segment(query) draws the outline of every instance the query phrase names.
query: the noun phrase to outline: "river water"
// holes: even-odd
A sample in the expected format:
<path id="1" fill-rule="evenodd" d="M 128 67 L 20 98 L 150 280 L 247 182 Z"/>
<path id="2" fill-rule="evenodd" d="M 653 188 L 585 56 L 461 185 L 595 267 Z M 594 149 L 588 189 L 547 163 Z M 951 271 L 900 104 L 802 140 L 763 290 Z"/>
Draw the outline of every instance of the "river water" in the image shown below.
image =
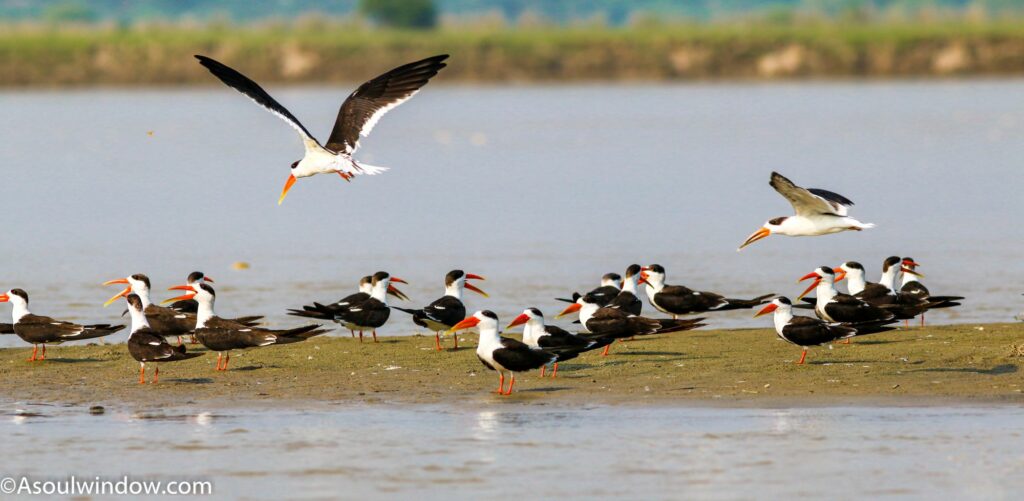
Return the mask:
<path id="1" fill-rule="evenodd" d="M 8 454 L 0 473 L 13 478 L 50 479 L 104 477 L 166 481 L 210 480 L 216 496 L 246 499 L 416 498 L 423 499 L 606 499 L 895 498 L 1016 499 L 1023 486 L 1024 442 L 1019 427 L 1024 411 L 1018 407 L 876 407 L 752 408 L 498 404 L 472 401 L 449 406 L 363 405 L 318 406 L 314 409 L 206 410 L 199 409 L 117 410 L 91 417 L 84 409 L 21 404 L 7 405 L 0 427 Z"/>

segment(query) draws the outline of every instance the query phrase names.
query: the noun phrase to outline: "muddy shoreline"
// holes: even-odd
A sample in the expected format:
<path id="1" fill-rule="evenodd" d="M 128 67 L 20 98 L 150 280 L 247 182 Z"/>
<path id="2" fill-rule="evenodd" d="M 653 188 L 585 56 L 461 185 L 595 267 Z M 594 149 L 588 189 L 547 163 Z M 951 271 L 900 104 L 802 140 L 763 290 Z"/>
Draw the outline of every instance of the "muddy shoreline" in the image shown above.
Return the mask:
<path id="1" fill-rule="evenodd" d="M 873 405 L 877 406 L 1024 404 L 1024 377 L 1019 347 L 1024 345 L 1024 324 L 967 324 L 902 330 L 855 339 L 852 344 L 812 349 L 804 366 L 795 365 L 801 350 L 777 339 L 769 329 L 704 330 L 617 343 L 608 358 L 592 352 L 562 364 L 557 379 L 540 379 L 537 372 L 519 375 L 513 397 L 495 396 L 497 377 L 481 365 L 474 354 L 476 334 L 463 335 L 458 351 L 435 352 L 433 336 L 386 337 L 376 344 L 343 337 L 318 338 L 302 344 L 235 352 L 229 372 L 214 372 L 215 354 L 162 366 L 160 384 L 137 384 L 138 366 L 122 344 L 50 347 L 46 362 L 26 362 L 32 347 L 0 349 L 0 398 L 13 408 L 19 403 L 145 408 L 200 406 L 208 408 L 341 405 L 370 403 L 437 404 L 512 402 L 540 405 L 695 405 L 757 407 Z"/>

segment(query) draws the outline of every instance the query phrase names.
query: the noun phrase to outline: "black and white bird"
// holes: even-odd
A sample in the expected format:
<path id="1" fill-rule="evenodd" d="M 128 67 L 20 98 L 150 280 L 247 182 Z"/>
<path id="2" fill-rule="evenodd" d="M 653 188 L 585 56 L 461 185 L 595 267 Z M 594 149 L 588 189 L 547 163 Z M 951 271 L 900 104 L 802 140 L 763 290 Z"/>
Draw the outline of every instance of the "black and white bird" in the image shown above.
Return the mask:
<path id="1" fill-rule="evenodd" d="M 816 290 L 816 298 L 815 311 L 818 317 L 829 322 L 851 323 L 855 326 L 861 323 L 893 320 L 896 316 L 891 312 L 848 294 L 839 293 L 835 287 L 836 273 L 831 267 L 823 266 L 802 277 L 800 281 L 814 279 L 813 283 L 798 297 L 802 297 L 812 290 Z"/>
<path id="2" fill-rule="evenodd" d="M 12 306 L 13 330 L 18 337 L 27 342 L 33 344 L 33 352 L 29 361 L 46 360 L 46 344 L 58 344 L 69 341 L 86 340 L 110 335 L 124 328 L 123 325 L 98 324 L 84 325 L 54 319 L 50 317 L 32 314 L 28 308 L 29 298 L 27 292 L 22 289 L 17 288 L 0 295 L 0 302 L 10 302 Z M 38 349 L 42 344 L 42 355 L 37 359 Z"/>
<path id="3" fill-rule="evenodd" d="M 445 277 L 445 291 L 443 296 L 421 309 L 409 309 L 397 307 L 392 308 L 412 315 L 414 324 L 434 331 L 436 351 L 441 351 L 441 333 L 446 331 L 466 317 L 466 310 L 463 300 L 463 290 L 468 289 L 485 297 L 489 297 L 486 293 L 466 280 L 486 280 L 482 276 L 457 270 L 451 270 Z M 454 334 L 454 349 L 458 350 L 458 336 Z"/>
<path id="4" fill-rule="evenodd" d="M 613 300 L 614 300 L 622 288 L 622 277 L 617 273 L 612 272 L 603 275 L 599 286 L 587 293 L 603 307 Z M 556 300 L 569 303 L 575 303 L 583 294 L 574 291 L 571 298 L 556 298 Z"/>
<path id="5" fill-rule="evenodd" d="M 195 335 L 199 342 L 209 350 L 218 352 L 216 371 L 226 371 L 230 358 L 230 351 L 298 342 L 327 332 L 318 324 L 311 324 L 292 329 L 274 330 L 250 326 L 218 317 L 214 310 L 216 294 L 212 286 L 206 283 L 201 283 L 197 286 L 185 285 L 176 286 L 169 289 L 187 291 L 186 294 L 173 299 L 178 300 L 195 299 L 199 305 L 196 315 Z"/>
<path id="6" fill-rule="evenodd" d="M 928 309 L 938 309 L 959 306 L 959 301 L 966 298 L 962 296 L 933 296 L 920 280 L 924 276 L 916 271 L 919 264 L 910 257 L 903 257 L 902 262 L 902 279 L 899 294 L 906 302 L 927 303 L 932 304 Z M 920 324 L 923 328 L 925 324 L 924 313 L 922 310 Z"/>
<path id="7" fill-rule="evenodd" d="M 863 223 L 847 215 L 848 208 L 855 204 L 842 195 L 826 190 L 813 188 L 808 189 L 797 186 L 787 178 L 776 172 L 772 172 L 770 185 L 792 205 L 796 215 L 777 217 L 769 220 L 740 246 L 738 250 L 773 234 L 789 236 L 817 236 L 851 230 L 858 231 L 874 227 L 874 224 Z"/>
<path id="8" fill-rule="evenodd" d="M 388 168 L 368 165 L 354 160 L 353 155 L 359 145 L 360 137 L 366 137 L 385 113 L 410 99 L 444 67 L 448 55 L 438 55 L 397 67 L 364 83 L 348 96 L 341 106 L 333 129 L 326 143 L 322 145 L 297 118 L 255 82 L 239 72 L 207 56 L 195 55 L 199 62 L 224 83 L 245 95 L 261 106 L 288 123 L 301 137 L 305 151 L 303 158 L 291 164 L 291 172 L 282 191 L 278 204 L 282 202 L 297 179 L 325 173 L 337 173 L 346 181 L 357 175 L 374 175 L 384 172 Z"/>
<path id="9" fill-rule="evenodd" d="M 154 363 L 174 362 L 199 357 L 202 353 L 188 353 L 184 345 L 172 346 L 166 342 L 164 336 L 150 328 L 140 296 L 130 293 L 126 298 L 131 319 L 131 332 L 127 341 L 127 347 L 130 355 L 140 363 L 139 384 L 145 384 L 145 366 L 147 362 Z M 159 364 L 154 371 L 152 383 L 157 383 L 159 376 Z"/>
<path id="10" fill-rule="evenodd" d="M 556 318 L 575 312 L 579 312 L 580 322 L 587 332 L 586 337 L 592 337 L 619 339 L 631 338 L 637 336 L 656 334 L 664 334 L 688 330 L 703 326 L 703 318 L 683 319 L 654 319 L 630 314 L 620 309 L 607 306 L 603 307 L 599 306 L 597 300 L 588 294 L 579 298 L 576 302 L 566 307 Z M 610 347 L 609 343 L 601 355 L 606 357 Z"/>
<path id="11" fill-rule="evenodd" d="M 380 271 L 371 276 L 371 291 L 368 298 L 359 302 L 353 302 L 343 309 L 339 309 L 314 303 L 313 310 L 321 316 L 316 318 L 330 318 L 349 329 L 359 332 L 359 339 L 362 343 L 364 331 L 372 331 L 374 342 L 377 342 L 376 329 L 384 325 L 390 317 L 391 308 L 387 305 L 387 297 L 392 290 L 401 297 L 405 295 L 392 286 L 392 282 L 403 283 L 408 283 L 400 278 L 391 276 L 388 272 Z M 301 316 L 314 317 L 309 311 L 309 307 L 304 307 L 303 314 L 295 310 L 290 310 L 290 314 Z"/>
<path id="12" fill-rule="evenodd" d="M 862 324 L 859 329 L 850 324 L 829 322 L 815 318 L 793 315 L 792 303 L 785 297 L 778 297 L 758 312 L 755 317 L 774 313 L 774 325 L 777 335 L 784 340 L 802 348 L 802 354 L 797 364 L 804 364 L 808 349 L 813 346 L 818 346 L 864 334 L 882 332 L 894 329 L 886 325 L 894 320 L 876 322 L 872 325 Z"/>
<path id="13" fill-rule="evenodd" d="M 571 333 L 557 326 L 545 324 L 544 317 L 541 311 L 536 308 L 528 308 L 507 325 L 506 330 L 524 324 L 522 339 L 524 343 L 533 348 L 552 351 L 557 350 L 558 359 L 550 364 L 552 367 L 551 378 L 557 377 L 558 362 L 571 359 L 584 352 L 606 346 L 615 340 L 611 337 L 586 337 Z M 540 376 L 544 378 L 547 366 L 542 366 Z"/>
<path id="14" fill-rule="evenodd" d="M 606 306 L 619 309 L 631 315 L 641 315 L 643 303 L 639 296 L 639 282 L 642 271 L 642 267 L 637 264 L 633 264 L 626 268 L 621 291 Z"/>
<path id="15" fill-rule="evenodd" d="M 669 314 L 676 318 L 680 315 L 751 308 L 768 302 L 775 294 L 766 294 L 750 299 L 743 299 L 727 298 L 717 293 L 702 291 L 697 291 L 684 286 L 666 284 L 666 269 L 657 263 L 644 268 L 641 275 L 640 283 L 646 284 L 646 293 L 651 305 L 663 313 Z"/>
<path id="16" fill-rule="evenodd" d="M 168 305 L 168 307 L 179 312 L 190 313 L 197 313 L 198 303 L 194 300 L 183 300 L 181 301 L 176 301 Z M 216 283 L 212 278 L 207 276 L 202 271 L 194 271 L 187 276 L 186 283 L 188 285 L 197 286 L 200 282 Z"/>
<path id="17" fill-rule="evenodd" d="M 105 302 L 104 307 L 134 292 L 140 299 L 151 330 L 166 337 L 178 337 L 178 344 L 181 344 L 181 336 L 191 334 L 196 324 L 196 314 L 177 311 L 168 307 L 153 304 L 150 299 L 151 283 L 147 275 L 139 273 L 125 278 L 111 280 L 103 283 L 104 286 L 116 284 L 126 284 L 125 288 Z M 245 316 L 229 320 L 249 326 L 254 326 L 264 317 L 260 316 Z"/>
<path id="18" fill-rule="evenodd" d="M 288 315 L 332 321 L 338 321 L 339 316 L 346 312 L 354 305 L 360 304 L 370 299 L 373 288 L 373 278 L 370 274 L 360 279 L 358 292 L 349 295 L 333 303 L 323 304 L 315 302 L 311 305 L 307 305 L 300 309 L 288 309 Z M 406 295 L 392 285 L 388 285 L 387 294 L 402 300 L 409 300 Z M 349 329 L 353 338 L 356 334 L 354 329 Z"/>
<path id="19" fill-rule="evenodd" d="M 558 355 L 549 351 L 532 348 L 523 342 L 499 336 L 498 318 L 496 314 L 488 310 L 479 311 L 457 323 L 449 329 L 452 333 L 476 327 L 479 331 L 479 341 L 476 351 L 477 356 L 484 366 L 499 373 L 499 387 L 496 393 L 503 395 L 511 395 L 514 384 L 516 372 L 524 372 L 540 368 L 558 360 Z M 507 391 L 503 390 L 506 373 L 511 376 Z"/>
<path id="20" fill-rule="evenodd" d="M 878 283 L 866 281 L 864 266 L 854 261 L 847 261 L 838 267 L 844 274 L 847 284 L 849 294 L 873 303 L 877 298 L 892 303 L 896 303 L 896 295 L 895 282 L 901 268 L 901 259 L 897 256 L 890 256 L 883 261 L 881 275 Z"/>

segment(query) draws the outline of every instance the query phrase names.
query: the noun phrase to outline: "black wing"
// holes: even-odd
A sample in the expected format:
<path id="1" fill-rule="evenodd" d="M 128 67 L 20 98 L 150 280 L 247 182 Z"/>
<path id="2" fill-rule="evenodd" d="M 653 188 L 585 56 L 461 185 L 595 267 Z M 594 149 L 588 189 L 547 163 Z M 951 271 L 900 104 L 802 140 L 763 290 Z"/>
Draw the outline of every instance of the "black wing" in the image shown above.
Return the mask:
<path id="1" fill-rule="evenodd" d="M 224 83 L 245 95 L 270 112 L 284 120 L 302 136 L 304 140 L 320 145 L 316 140 L 294 115 L 273 98 L 261 87 L 255 82 L 239 72 L 211 58 L 200 55 L 194 55 L 199 62 Z"/>
<path id="2" fill-rule="evenodd" d="M 851 337 L 857 334 L 857 330 L 853 328 L 836 324 L 830 324 L 818 319 L 808 317 L 794 316 L 787 325 L 783 327 L 781 337 L 786 340 L 796 345 L 804 347 L 824 344 L 840 339 Z"/>
<path id="3" fill-rule="evenodd" d="M 493 359 L 499 364 L 509 370 L 518 372 L 536 369 L 541 367 L 556 360 L 557 356 L 549 352 L 538 349 L 533 349 L 521 342 L 507 338 L 501 338 L 502 348 L 497 349 L 492 352 Z"/>
<path id="4" fill-rule="evenodd" d="M 346 99 L 339 110 L 335 125 L 325 146 L 332 151 L 350 153 L 356 150 L 360 136 L 366 137 L 385 113 L 409 99 L 446 65 L 442 62 L 450 56 L 438 55 L 395 68 L 361 85 Z"/>

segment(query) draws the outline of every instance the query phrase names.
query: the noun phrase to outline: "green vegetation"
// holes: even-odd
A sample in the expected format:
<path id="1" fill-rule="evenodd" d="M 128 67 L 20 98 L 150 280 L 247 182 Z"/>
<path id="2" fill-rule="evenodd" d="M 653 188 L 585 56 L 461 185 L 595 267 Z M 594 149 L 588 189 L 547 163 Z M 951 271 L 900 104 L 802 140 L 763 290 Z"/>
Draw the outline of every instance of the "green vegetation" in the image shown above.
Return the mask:
<path id="1" fill-rule="evenodd" d="M 359 5 L 360 12 L 384 27 L 412 29 L 431 29 L 437 26 L 437 10 L 432 0 L 360 0 Z"/>
<path id="2" fill-rule="evenodd" d="M 905 403 L 919 399 L 1024 403 L 1024 323 L 1006 324 L 936 326 L 889 332 L 854 339 L 852 343 L 812 349 L 805 365 L 796 365 L 801 349 L 779 340 L 772 329 L 700 330 L 617 343 L 607 358 L 594 351 L 560 365 L 557 379 L 540 379 L 537 372 L 519 375 L 511 400 L 532 402 L 649 403 L 707 401 L 815 404 Z M 215 354 L 161 366 L 159 384 L 138 385 L 138 366 L 123 345 L 51 346 L 46 362 L 26 363 L 31 347 L 0 349 L 0 393 L 10 400 L 83 404 L 160 406 L 196 403 L 207 405 L 265 405 L 269 402 L 308 405 L 338 401 L 365 402 L 458 403 L 502 398 L 488 393 L 497 387 L 497 376 L 482 366 L 474 353 L 476 334 L 461 335 L 460 351 L 435 352 L 433 336 L 381 338 L 382 343 L 361 343 L 345 336 L 313 339 L 303 343 L 233 353 L 229 372 L 214 372 Z M 146 373 L 152 377 L 152 363 Z"/>
<path id="3" fill-rule="evenodd" d="M 601 27 L 489 29 L 373 30 L 357 22 L 312 18 L 299 21 L 240 26 L 225 23 L 88 27 L 59 27 L 40 25 L 0 27 L 0 86 L 24 86 L 168 84 L 211 84 L 215 83 L 190 56 L 196 53 L 209 54 L 265 82 L 352 82 L 403 63 L 439 52 L 453 55 L 440 81 L 495 81 L 663 80 L 725 78 L 884 77 L 979 74 L 999 75 L 1024 73 L 1024 22 L 981 23 L 881 24 L 803 23 L 793 25 L 752 23 L 706 24 L 659 23 L 655 19 L 631 28 L 611 29 Z"/>

